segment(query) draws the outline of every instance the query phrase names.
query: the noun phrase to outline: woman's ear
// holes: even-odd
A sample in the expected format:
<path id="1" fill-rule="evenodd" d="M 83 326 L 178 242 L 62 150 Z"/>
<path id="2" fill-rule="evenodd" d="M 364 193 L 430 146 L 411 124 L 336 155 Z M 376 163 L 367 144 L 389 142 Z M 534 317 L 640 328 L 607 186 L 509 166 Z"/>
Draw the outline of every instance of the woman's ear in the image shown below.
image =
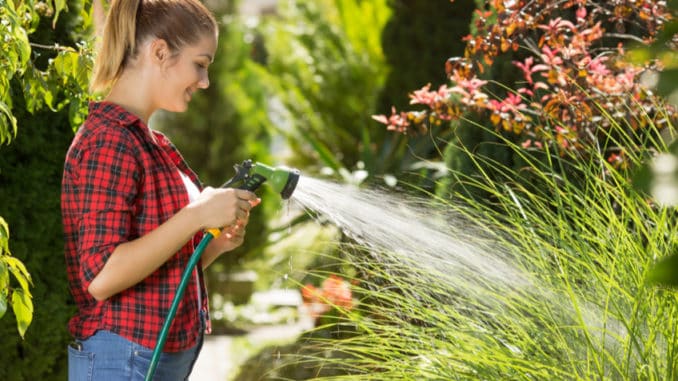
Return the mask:
<path id="1" fill-rule="evenodd" d="M 171 55 L 169 47 L 166 41 L 162 39 L 157 38 L 152 41 L 150 45 L 150 57 L 153 62 L 163 66 L 167 63 Z"/>

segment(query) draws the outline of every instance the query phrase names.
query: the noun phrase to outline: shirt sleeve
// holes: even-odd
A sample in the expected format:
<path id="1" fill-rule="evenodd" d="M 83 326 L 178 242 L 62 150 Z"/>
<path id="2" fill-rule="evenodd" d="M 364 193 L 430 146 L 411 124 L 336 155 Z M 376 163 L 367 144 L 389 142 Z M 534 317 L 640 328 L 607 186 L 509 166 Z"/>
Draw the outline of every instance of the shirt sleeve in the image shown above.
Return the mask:
<path id="1" fill-rule="evenodd" d="M 97 139 L 82 151 L 78 169 L 79 196 L 78 196 L 80 213 L 77 249 L 80 256 L 80 274 L 84 287 L 87 288 L 93 279 L 101 270 L 115 248 L 120 244 L 130 240 L 134 203 L 137 196 L 141 168 L 134 153 L 132 142 L 122 134 L 118 136 L 108 134 Z"/>

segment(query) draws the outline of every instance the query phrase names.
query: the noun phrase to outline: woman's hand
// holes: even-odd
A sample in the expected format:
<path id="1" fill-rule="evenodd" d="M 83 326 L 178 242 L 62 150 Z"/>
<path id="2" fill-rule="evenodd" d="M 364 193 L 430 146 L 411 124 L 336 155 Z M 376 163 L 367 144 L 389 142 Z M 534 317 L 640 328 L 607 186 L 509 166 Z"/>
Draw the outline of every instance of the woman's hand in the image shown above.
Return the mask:
<path id="1" fill-rule="evenodd" d="M 251 208 L 259 203 L 257 196 L 252 192 L 239 189 L 227 188 L 229 189 L 206 187 L 197 199 L 188 206 L 197 211 L 201 229 L 218 228 L 230 226 L 234 226 L 240 222 L 243 227 L 247 224 L 242 224 L 242 221 L 247 221 Z"/>
<path id="2" fill-rule="evenodd" d="M 238 219 L 235 224 L 223 228 L 220 235 L 214 238 L 210 243 L 202 258 L 202 266 L 205 268 L 221 255 L 226 252 L 232 251 L 243 244 L 247 225 L 249 221 L 249 210 L 244 219 Z M 258 205 L 261 201 L 261 199 L 257 198 L 250 201 L 250 209 Z"/>

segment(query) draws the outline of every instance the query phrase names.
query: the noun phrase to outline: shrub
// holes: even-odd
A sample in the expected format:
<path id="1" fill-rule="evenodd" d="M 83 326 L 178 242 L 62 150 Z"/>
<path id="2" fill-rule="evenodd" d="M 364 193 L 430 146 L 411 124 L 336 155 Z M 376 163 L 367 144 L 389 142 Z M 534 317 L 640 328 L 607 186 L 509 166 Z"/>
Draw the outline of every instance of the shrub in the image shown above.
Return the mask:
<path id="1" fill-rule="evenodd" d="M 86 91 L 91 59 L 85 38 L 89 31 L 90 16 L 83 1 L 55 2 L 25 1 L 21 2 L 0 2 L 3 60 L 0 71 L 0 143 L 10 143 L 0 148 L 0 214 L 7 223 L 12 234 L 9 243 L 13 254 L 26 265 L 33 281 L 32 294 L 34 307 L 32 322 L 23 339 L 16 334 L 16 323 L 11 315 L 0 320 L 0 335 L 4 338 L 0 348 L 0 380 L 64 379 L 66 375 L 66 346 L 70 338 L 66 328 L 67 321 L 74 311 L 67 287 L 60 216 L 60 186 L 63 161 L 75 127 L 82 121 L 89 97 Z"/>
<path id="2" fill-rule="evenodd" d="M 456 119 L 467 118 L 467 111 L 472 110 L 488 116 L 492 126 L 505 133 L 518 135 L 523 147 L 546 148 L 563 155 L 585 155 L 591 147 L 602 146 L 611 162 L 619 166 L 625 166 L 626 149 L 615 144 L 611 124 L 619 120 L 627 121 L 625 133 L 641 135 L 654 128 L 661 129 L 676 118 L 674 108 L 652 93 L 641 81 L 643 72 L 663 69 L 655 60 L 637 66 L 626 59 L 626 49 L 632 42 L 653 40 L 671 15 L 665 4 L 653 2 L 565 2 L 545 1 L 487 2 L 488 10 L 478 10 L 474 24 L 474 32 L 465 38 L 467 44 L 464 56 L 450 58 L 445 65 L 452 86 L 442 85 L 431 91 L 430 84 L 410 94 L 411 103 L 425 106 L 424 110 L 414 112 L 392 112 L 391 116 L 381 115 L 374 118 L 396 131 L 410 133 Z M 483 74 L 503 55 L 520 51 L 525 57 L 513 61 L 523 79 L 515 83 L 493 82 L 500 90 L 496 92 L 487 87 L 494 78 L 483 78 Z"/>

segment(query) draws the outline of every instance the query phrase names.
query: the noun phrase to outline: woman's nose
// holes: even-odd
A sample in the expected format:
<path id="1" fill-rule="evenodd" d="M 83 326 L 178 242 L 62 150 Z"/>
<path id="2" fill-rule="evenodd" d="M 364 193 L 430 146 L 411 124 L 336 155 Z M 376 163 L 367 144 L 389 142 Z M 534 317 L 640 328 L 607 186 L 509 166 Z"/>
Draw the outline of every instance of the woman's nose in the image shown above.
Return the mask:
<path id="1" fill-rule="evenodd" d="M 205 89 L 209 87 L 209 77 L 207 73 L 206 73 L 202 75 L 198 83 L 198 87 L 202 89 Z"/>

